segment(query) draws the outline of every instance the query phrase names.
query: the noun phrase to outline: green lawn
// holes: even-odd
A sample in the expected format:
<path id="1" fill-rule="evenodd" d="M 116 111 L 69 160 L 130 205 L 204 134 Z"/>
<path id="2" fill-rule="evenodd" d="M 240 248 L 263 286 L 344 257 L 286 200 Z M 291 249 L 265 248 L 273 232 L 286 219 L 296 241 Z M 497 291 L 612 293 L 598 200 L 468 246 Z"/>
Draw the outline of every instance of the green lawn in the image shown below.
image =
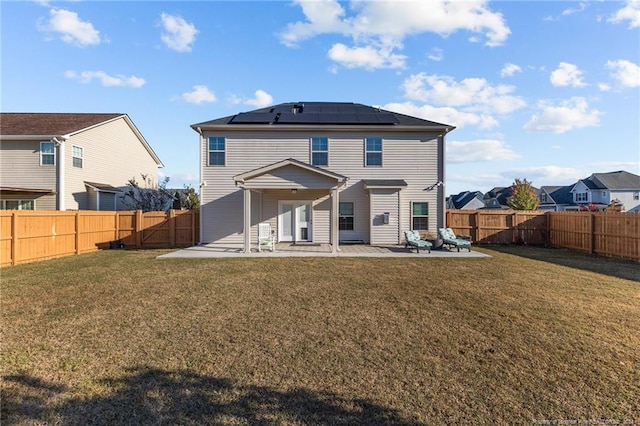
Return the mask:
<path id="1" fill-rule="evenodd" d="M 450 424 L 506 423 L 542 424 L 546 421 L 598 421 L 640 423 L 640 267 L 638 263 L 576 254 L 565 250 L 519 247 L 481 248 L 491 259 L 389 258 L 154 259 L 161 251 L 106 251 L 5 268 L 1 273 L 2 423 L 127 424 Z"/>

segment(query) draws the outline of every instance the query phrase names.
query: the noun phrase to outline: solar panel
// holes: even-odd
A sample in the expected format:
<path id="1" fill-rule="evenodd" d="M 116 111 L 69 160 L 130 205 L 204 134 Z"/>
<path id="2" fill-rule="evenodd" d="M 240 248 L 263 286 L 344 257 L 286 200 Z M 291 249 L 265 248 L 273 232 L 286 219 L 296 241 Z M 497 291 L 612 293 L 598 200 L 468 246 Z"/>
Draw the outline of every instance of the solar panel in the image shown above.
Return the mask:
<path id="1" fill-rule="evenodd" d="M 247 113 L 240 113 L 234 117 L 231 123 L 242 123 L 265 124 L 270 123 L 275 120 L 275 113 L 256 113 L 251 112 Z"/>
<path id="2" fill-rule="evenodd" d="M 305 107 L 305 112 L 296 114 L 289 112 L 285 112 L 281 113 L 278 123 L 283 124 L 369 124 L 394 124 L 398 123 L 397 117 L 390 113 L 353 113 L 335 112 L 331 113 L 325 112 L 320 113 L 316 112 L 307 112 Z"/>

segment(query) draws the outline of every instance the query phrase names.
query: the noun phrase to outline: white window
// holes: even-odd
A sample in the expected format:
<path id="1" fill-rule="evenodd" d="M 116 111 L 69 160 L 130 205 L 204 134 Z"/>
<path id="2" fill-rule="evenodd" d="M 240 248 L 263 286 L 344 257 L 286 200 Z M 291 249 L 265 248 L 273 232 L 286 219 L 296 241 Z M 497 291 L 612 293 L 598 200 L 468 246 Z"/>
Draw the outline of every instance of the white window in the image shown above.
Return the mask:
<path id="1" fill-rule="evenodd" d="M 1 208 L 4 210 L 35 210 L 35 200 L 2 200 Z"/>
<path id="2" fill-rule="evenodd" d="M 541 198 L 541 202 L 547 202 L 547 194 L 545 193 L 541 193 L 540 198 Z"/>
<path id="3" fill-rule="evenodd" d="M 575 194 L 575 198 L 576 202 L 585 202 L 588 200 L 587 193 L 585 192 L 583 193 L 577 193 Z"/>
<path id="4" fill-rule="evenodd" d="M 382 138 L 378 137 L 367 137 L 365 140 L 365 166 L 382 166 Z"/>
<path id="5" fill-rule="evenodd" d="M 40 165 L 45 166 L 51 165 L 55 165 L 55 146 L 53 142 L 40 142 Z"/>
<path id="6" fill-rule="evenodd" d="M 73 167 L 82 168 L 83 168 L 83 147 L 73 146 L 72 149 L 72 161 Z"/>
<path id="7" fill-rule="evenodd" d="M 311 140 L 311 164 L 315 166 L 328 166 L 328 137 L 313 137 Z"/>
<path id="8" fill-rule="evenodd" d="M 354 202 L 339 202 L 339 230 L 349 231 L 353 231 L 355 229 L 354 224 Z"/>
<path id="9" fill-rule="evenodd" d="M 208 156 L 209 154 L 208 163 L 209 166 L 225 166 L 226 161 L 225 157 L 226 147 L 226 142 L 225 137 L 209 137 L 208 142 Z"/>
<path id="10" fill-rule="evenodd" d="M 411 220 L 412 230 L 417 230 L 428 231 L 428 202 L 412 202 L 411 216 Z"/>
<path id="11" fill-rule="evenodd" d="M 633 200 L 639 200 L 640 198 L 640 192 L 637 191 L 633 193 Z"/>

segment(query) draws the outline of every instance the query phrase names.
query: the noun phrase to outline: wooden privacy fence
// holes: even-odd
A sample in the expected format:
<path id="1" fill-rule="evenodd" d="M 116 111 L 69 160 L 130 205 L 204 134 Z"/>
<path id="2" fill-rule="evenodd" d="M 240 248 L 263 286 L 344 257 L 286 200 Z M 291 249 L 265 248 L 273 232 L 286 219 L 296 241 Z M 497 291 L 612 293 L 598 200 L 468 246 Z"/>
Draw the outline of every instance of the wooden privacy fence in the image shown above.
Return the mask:
<path id="1" fill-rule="evenodd" d="M 559 212 L 460 210 L 448 210 L 446 214 L 446 223 L 455 233 L 471 235 L 474 242 L 482 244 L 493 244 L 516 243 L 575 249 L 585 252 L 608 256 L 627 258 L 640 261 L 640 214 L 628 213 Z"/>
<path id="2" fill-rule="evenodd" d="M 0 266 L 11 265 L 73 254 L 79 254 L 111 247 L 113 242 L 122 242 L 126 248 L 165 248 L 196 245 L 199 239 L 199 212 L 174 210 L 167 212 L 117 211 L 16 211 L 0 211 Z"/>

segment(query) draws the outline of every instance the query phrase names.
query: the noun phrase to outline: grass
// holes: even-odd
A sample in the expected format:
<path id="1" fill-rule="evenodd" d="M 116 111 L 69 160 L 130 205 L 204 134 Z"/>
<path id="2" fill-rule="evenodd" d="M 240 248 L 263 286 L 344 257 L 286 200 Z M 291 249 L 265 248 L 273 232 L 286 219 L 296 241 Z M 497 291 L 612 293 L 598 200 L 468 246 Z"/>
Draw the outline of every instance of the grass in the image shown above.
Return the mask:
<path id="1" fill-rule="evenodd" d="M 394 258 L 164 259 L 154 259 L 161 251 L 106 251 L 1 269 L 2 406 L 1 423 L 125 424 L 346 424 L 538 423 L 564 421 L 640 422 L 640 264 L 584 255 L 561 250 L 510 247 L 484 250 L 492 259 Z"/>

